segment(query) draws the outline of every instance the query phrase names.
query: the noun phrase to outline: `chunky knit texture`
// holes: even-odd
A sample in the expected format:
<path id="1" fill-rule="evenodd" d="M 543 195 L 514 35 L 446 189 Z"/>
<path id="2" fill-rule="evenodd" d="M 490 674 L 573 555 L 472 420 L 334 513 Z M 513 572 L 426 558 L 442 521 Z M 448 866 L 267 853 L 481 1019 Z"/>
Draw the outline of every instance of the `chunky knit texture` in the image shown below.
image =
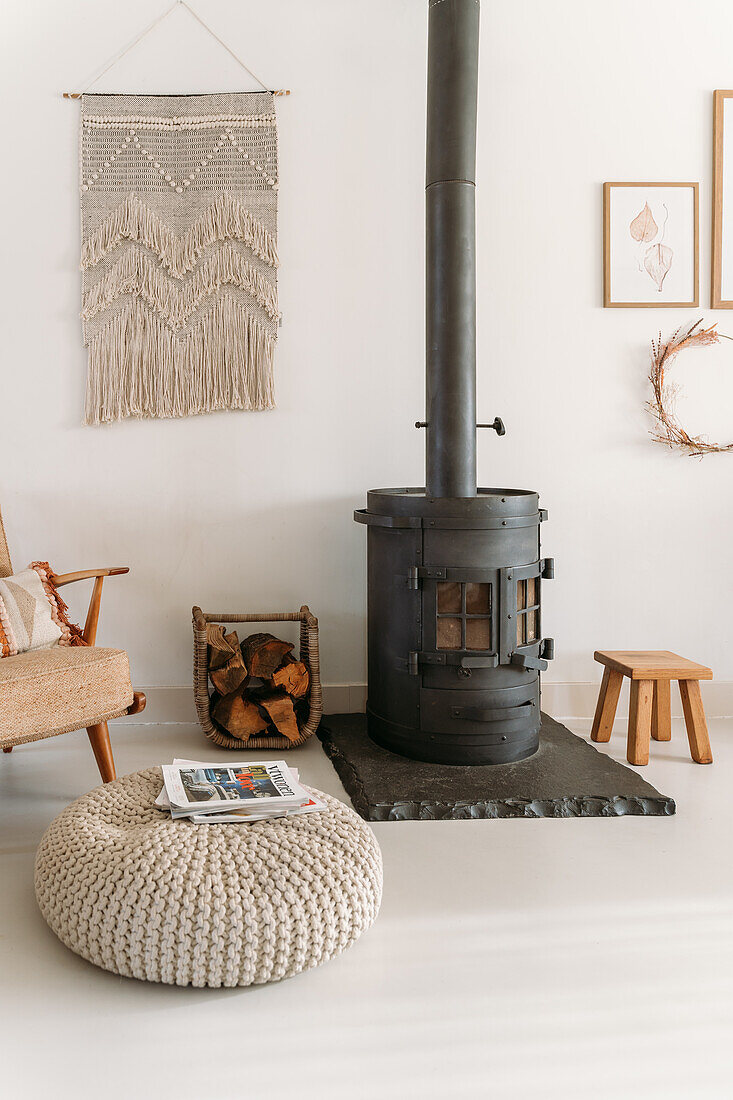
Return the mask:
<path id="1" fill-rule="evenodd" d="M 202 825 L 172 820 L 152 805 L 162 786 L 161 768 L 152 768 L 99 787 L 72 803 L 51 823 L 38 848 L 35 870 L 36 897 L 47 923 L 67 947 L 102 968 L 126 976 L 184 986 L 244 986 L 282 979 L 326 962 L 352 944 L 375 921 L 382 897 L 382 859 L 373 831 L 356 813 L 333 797 L 314 791 L 329 807 L 322 812 L 248 825 Z"/>

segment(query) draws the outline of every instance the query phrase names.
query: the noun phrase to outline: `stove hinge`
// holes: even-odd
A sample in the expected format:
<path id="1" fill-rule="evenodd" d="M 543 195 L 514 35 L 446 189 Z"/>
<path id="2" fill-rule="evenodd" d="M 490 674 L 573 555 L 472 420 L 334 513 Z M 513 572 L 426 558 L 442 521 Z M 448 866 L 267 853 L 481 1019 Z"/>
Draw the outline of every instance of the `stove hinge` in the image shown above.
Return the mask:
<path id="1" fill-rule="evenodd" d="M 410 566 L 407 571 L 407 587 L 411 590 L 418 590 L 420 579 L 442 580 L 446 580 L 447 571 L 445 567 Z"/>

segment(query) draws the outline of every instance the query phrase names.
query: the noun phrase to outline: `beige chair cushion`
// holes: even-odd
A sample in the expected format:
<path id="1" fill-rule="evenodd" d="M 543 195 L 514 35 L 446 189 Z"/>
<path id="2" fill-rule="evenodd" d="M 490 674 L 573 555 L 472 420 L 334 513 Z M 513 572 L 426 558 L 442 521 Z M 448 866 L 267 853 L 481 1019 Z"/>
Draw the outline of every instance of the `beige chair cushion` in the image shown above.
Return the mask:
<path id="1" fill-rule="evenodd" d="M 128 656 L 125 651 L 109 648 L 56 646 L 52 649 L 32 651 L 0 660 L 0 746 L 14 745 L 79 729 L 123 714 L 133 702 Z"/>

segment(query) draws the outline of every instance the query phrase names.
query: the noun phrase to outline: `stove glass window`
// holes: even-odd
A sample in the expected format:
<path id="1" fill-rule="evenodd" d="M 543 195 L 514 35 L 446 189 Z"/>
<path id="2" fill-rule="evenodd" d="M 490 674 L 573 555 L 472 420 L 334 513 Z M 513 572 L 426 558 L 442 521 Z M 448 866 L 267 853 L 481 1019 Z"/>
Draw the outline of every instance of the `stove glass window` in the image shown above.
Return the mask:
<path id="1" fill-rule="evenodd" d="M 465 583 L 466 601 L 466 612 L 471 615 L 475 614 L 485 616 L 490 615 L 490 585 L 486 583 L 469 583 Z"/>
<path id="2" fill-rule="evenodd" d="M 442 582 L 438 584 L 437 605 L 439 614 L 451 613 L 452 614 L 460 614 L 462 610 L 462 585 L 454 582 Z"/>
<path id="3" fill-rule="evenodd" d="M 437 648 L 444 650 L 458 650 L 462 649 L 462 619 L 442 616 L 438 618 L 437 629 Z"/>
<path id="4" fill-rule="evenodd" d="M 491 623 L 489 618 L 466 618 L 466 643 L 465 648 L 468 650 L 491 650 Z"/>
<path id="5" fill-rule="evenodd" d="M 490 583 L 458 582 L 437 582 L 437 608 L 436 645 L 439 650 L 468 650 L 491 651 L 491 606 L 492 592 Z"/>
<path id="6" fill-rule="evenodd" d="M 532 644 L 539 639 L 539 583 L 538 578 L 517 581 L 517 622 L 516 643 L 518 647 Z"/>

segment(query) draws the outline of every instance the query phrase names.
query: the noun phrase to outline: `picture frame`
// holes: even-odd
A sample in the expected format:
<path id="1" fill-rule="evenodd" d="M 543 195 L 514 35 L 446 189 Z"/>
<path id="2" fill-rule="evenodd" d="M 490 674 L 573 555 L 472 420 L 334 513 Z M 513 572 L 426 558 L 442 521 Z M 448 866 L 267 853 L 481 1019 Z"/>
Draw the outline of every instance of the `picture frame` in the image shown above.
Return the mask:
<path id="1" fill-rule="evenodd" d="M 603 303 L 605 308 L 685 308 L 699 306 L 699 182 L 606 182 L 603 186 Z"/>
<path id="2" fill-rule="evenodd" d="M 733 112 L 733 90 L 715 90 L 713 94 L 713 176 L 712 221 L 711 286 L 711 308 L 733 309 L 733 200 L 726 202 L 726 190 L 730 193 L 733 182 Z"/>

